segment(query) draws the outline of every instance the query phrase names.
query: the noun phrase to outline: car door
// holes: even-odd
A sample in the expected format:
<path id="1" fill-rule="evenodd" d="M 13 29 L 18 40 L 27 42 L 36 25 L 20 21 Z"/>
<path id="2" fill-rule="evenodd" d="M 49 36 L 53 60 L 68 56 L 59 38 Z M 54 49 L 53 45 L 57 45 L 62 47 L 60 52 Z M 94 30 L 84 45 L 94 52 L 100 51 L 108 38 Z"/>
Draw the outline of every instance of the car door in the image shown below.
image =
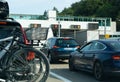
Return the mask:
<path id="1" fill-rule="evenodd" d="M 89 70 L 92 70 L 94 62 L 95 56 L 97 56 L 98 55 L 101 50 L 102 52 L 102 48 L 103 50 L 105 46 L 101 43 L 96 41 L 95 41 L 91 43 L 91 47 L 89 48 L 90 49 L 84 52 L 84 56 L 83 60 L 85 64 L 85 68 Z"/>
<path id="2" fill-rule="evenodd" d="M 78 69 L 79 68 L 85 68 L 86 63 L 85 56 L 87 50 L 88 52 L 90 48 L 92 43 L 91 42 L 87 44 L 78 51 L 79 53 L 76 54 L 75 59 L 75 63 Z"/>

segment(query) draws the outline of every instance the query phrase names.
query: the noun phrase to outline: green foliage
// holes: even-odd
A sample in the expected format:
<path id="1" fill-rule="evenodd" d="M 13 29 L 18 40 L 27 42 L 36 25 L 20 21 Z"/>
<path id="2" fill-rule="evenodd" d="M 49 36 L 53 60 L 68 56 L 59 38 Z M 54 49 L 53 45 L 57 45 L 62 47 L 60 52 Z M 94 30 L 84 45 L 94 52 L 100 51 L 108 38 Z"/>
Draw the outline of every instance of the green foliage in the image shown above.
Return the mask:
<path id="1" fill-rule="evenodd" d="M 58 15 L 59 12 L 57 8 L 55 7 L 52 9 L 55 10 L 57 13 Z"/>
<path id="2" fill-rule="evenodd" d="M 116 20 L 119 16 L 120 18 L 120 0 L 81 0 L 81 1 L 71 4 L 71 7 L 67 8 L 64 8 L 64 10 L 58 14 L 61 15 L 65 15 L 80 16 L 88 16 L 92 17 L 90 16 L 97 17 L 110 17 L 114 20 Z"/>
<path id="3" fill-rule="evenodd" d="M 70 8 L 64 8 L 64 10 L 62 11 L 63 12 L 58 15 L 65 15 L 63 16 L 68 15 L 73 15 L 73 10 Z"/>

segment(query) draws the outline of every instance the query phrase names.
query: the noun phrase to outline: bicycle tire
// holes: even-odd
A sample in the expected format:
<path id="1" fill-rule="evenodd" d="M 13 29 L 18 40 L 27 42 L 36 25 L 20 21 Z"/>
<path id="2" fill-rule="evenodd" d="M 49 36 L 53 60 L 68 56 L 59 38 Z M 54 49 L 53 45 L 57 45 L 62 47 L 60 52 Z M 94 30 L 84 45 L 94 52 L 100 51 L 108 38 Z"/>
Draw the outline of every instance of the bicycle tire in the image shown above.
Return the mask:
<path id="1" fill-rule="evenodd" d="M 50 65 L 49 67 L 49 62 L 47 58 L 44 53 L 33 48 L 23 48 L 23 49 L 16 51 L 10 58 L 8 62 L 8 66 L 9 66 L 7 70 L 7 76 L 9 81 L 16 82 L 46 82 L 47 79 L 49 75 Z M 31 52 L 33 53 L 33 57 L 32 55 L 30 56 L 28 56 L 28 53 Z"/>

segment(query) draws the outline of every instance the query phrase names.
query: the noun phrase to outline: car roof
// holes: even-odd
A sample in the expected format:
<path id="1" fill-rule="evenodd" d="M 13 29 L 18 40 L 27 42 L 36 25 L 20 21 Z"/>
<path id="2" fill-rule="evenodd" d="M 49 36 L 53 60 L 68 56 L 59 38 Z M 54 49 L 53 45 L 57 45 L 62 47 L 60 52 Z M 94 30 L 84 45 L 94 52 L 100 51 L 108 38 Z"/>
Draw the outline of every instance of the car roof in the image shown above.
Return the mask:
<path id="1" fill-rule="evenodd" d="M 120 41 L 120 39 L 100 39 L 98 40 L 93 40 L 89 42 L 91 42 L 95 41 L 105 43 L 109 42 L 118 41 L 116 42 Z"/>
<path id="2" fill-rule="evenodd" d="M 71 37 L 50 37 L 53 39 L 74 39 Z M 50 38 L 49 37 L 49 39 L 50 39 Z"/>
<path id="3" fill-rule="evenodd" d="M 20 23 L 19 23 L 13 19 L 11 17 L 10 19 L 2 20 L 0 20 L 0 25 L 2 26 L 6 25 L 15 26 L 21 26 Z"/>

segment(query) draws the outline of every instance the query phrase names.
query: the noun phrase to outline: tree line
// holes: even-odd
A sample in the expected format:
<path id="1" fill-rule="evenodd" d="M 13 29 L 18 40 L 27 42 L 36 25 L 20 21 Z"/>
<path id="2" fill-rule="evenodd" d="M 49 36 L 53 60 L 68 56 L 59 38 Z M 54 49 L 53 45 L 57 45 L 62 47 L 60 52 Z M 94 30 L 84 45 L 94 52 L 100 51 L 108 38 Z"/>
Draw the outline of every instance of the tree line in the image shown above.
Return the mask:
<path id="1" fill-rule="evenodd" d="M 54 8 L 54 10 L 56 10 L 58 14 L 58 15 L 63 16 L 69 15 L 70 16 L 80 16 L 95 17 L 108 17 L 112 18 L 113 21 L 120 20 L 120 0 L 79 0 L 81 1 L 71 4 L 71 6 L 67 8 L 65 8 L 60 12 L 58 12 L 57 8 Z"/>

